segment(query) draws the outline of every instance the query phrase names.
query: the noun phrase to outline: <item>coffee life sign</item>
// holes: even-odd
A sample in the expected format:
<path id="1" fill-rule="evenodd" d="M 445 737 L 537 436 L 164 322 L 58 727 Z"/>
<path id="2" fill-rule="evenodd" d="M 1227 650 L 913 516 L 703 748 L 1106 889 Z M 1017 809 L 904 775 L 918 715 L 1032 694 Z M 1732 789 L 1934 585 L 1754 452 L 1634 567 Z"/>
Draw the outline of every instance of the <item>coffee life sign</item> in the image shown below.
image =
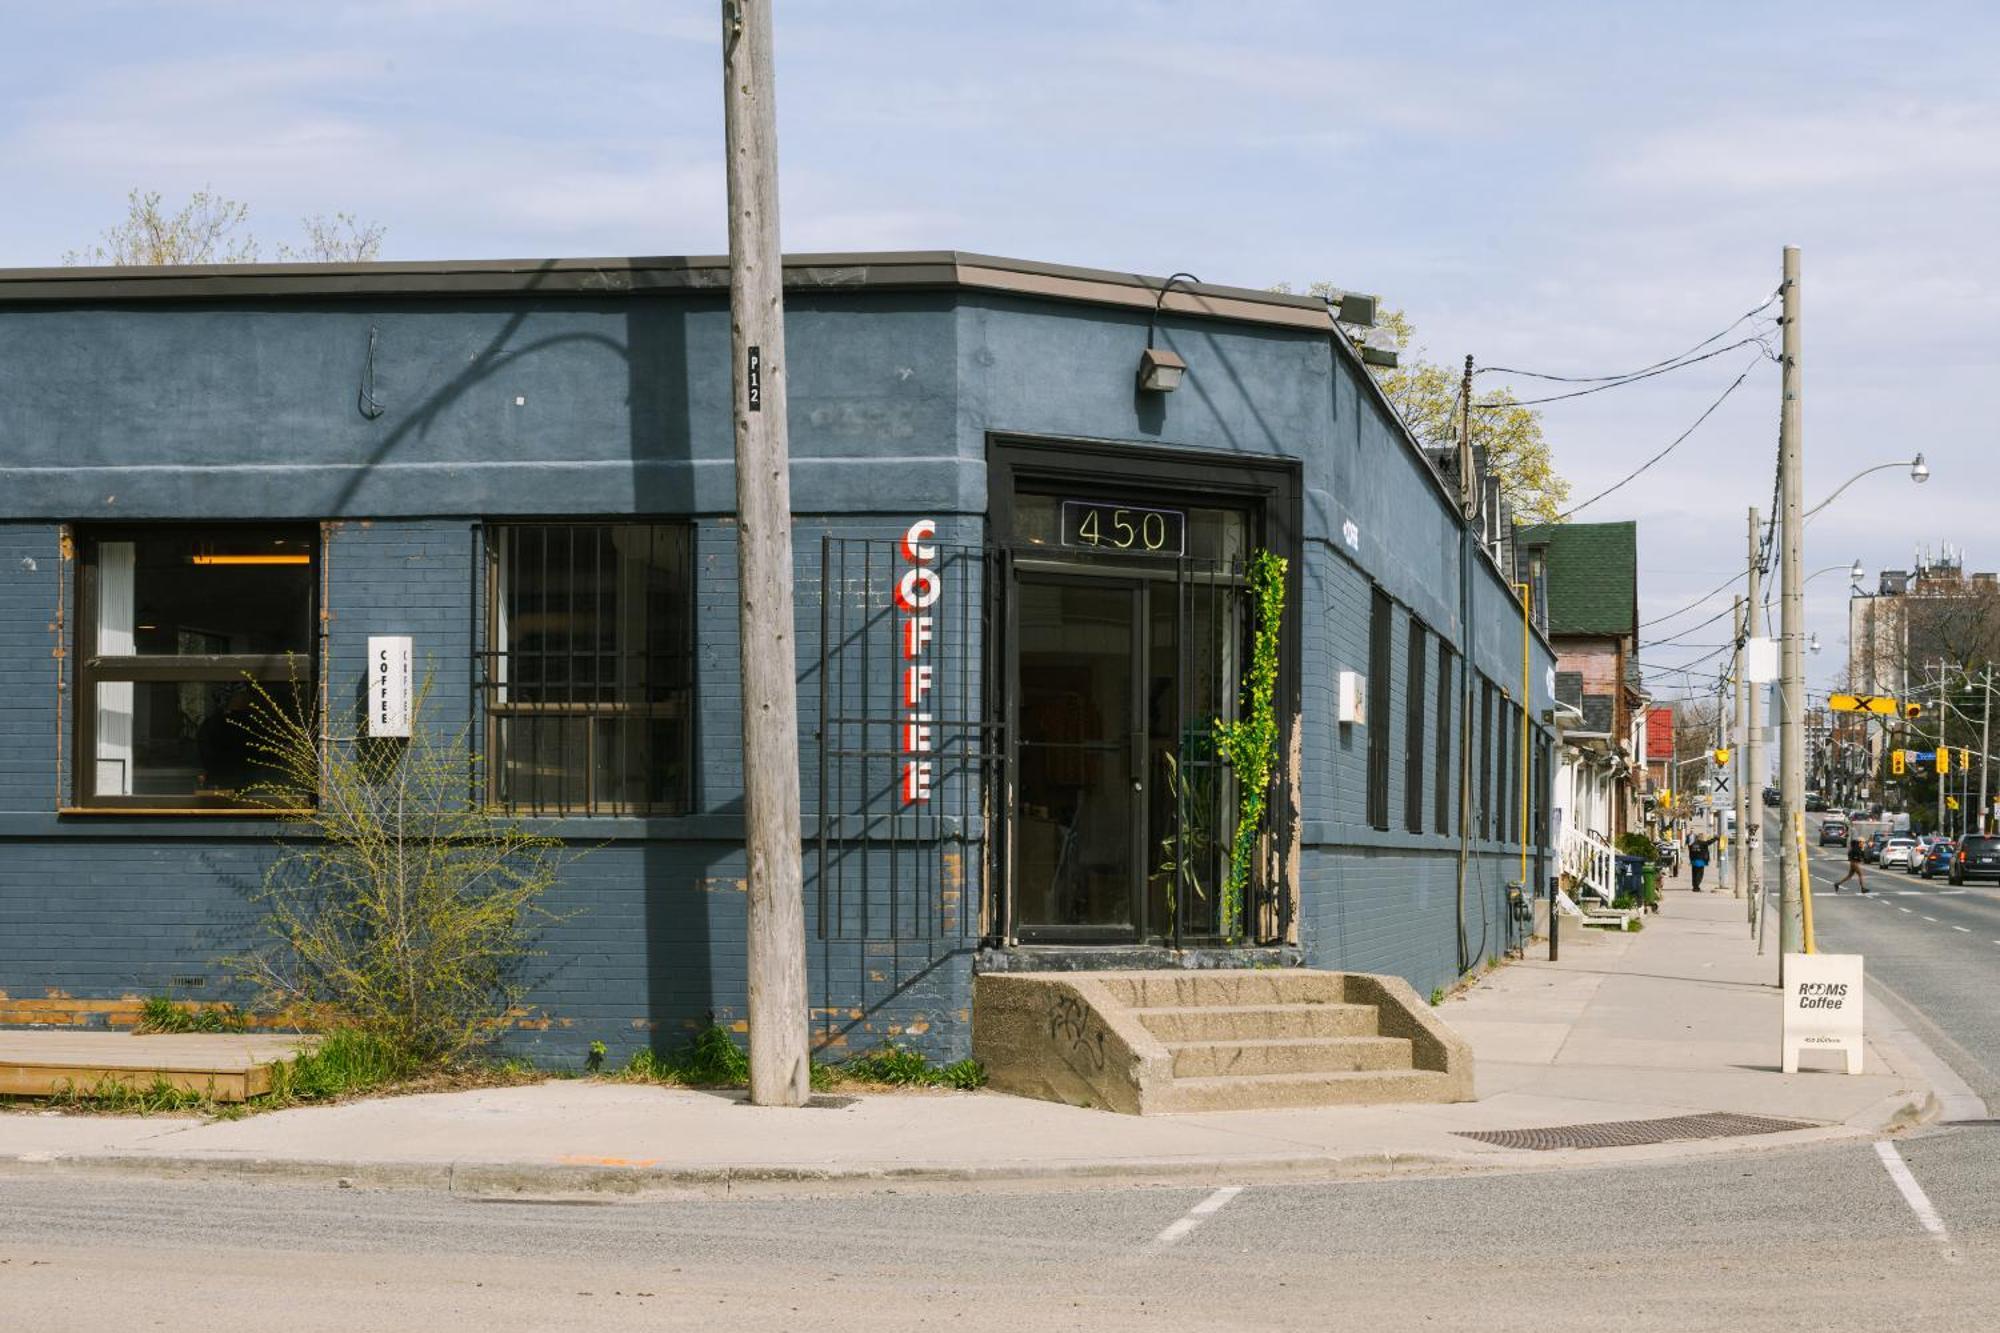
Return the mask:
<path id="1" fill-rule="evenodd" d="M 1789 953 L 1784 956 L 1784 1002 L 1781 1065 L 1784 1073 L 1797 1073 L 1801 1054 L 1839 1054 L 1844 1056 L 1846 1074 L 1857 1075 L 1863 1072 L 1863 955 Z"/>

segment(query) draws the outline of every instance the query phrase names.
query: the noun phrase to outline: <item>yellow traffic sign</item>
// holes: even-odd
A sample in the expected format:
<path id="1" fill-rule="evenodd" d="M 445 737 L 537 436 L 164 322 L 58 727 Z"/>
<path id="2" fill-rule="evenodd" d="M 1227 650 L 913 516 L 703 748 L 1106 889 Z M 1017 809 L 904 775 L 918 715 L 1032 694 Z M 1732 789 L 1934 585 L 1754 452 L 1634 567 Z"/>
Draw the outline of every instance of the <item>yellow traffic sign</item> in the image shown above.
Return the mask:
<path id="1" fill-rule="evenodd" d="M 1952 796 L 1947 796 L 1946 800 L 1948 808 L 1955 811 L 1959 808 L 1959 803 L 1957 798 Z"/>
<path id="2" fill-rule="evenodd" d="M 1897 701 L 1890 697 L 1878 696 L 1865 696 L 1842 693 L 1830 695 L 1827 707 L 1834 712 L 1863 712 L 1885 716 L 1894 716 L 1898 711 Z"/>

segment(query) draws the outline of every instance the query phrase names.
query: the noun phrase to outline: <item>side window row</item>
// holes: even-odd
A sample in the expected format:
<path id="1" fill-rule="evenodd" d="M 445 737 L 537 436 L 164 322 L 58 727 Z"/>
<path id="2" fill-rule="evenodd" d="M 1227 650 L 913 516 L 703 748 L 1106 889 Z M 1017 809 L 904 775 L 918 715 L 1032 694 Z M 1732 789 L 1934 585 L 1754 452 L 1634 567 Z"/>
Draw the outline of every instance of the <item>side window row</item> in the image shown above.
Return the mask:
<path id="1" fill-rule="evenodd" d="M 74 799 L 83 808 L 156 810 L 259 809 L 260 770 L 252 725 L 259 689 L 282 705 L 318 698 L 321 549 L 318 525 L 159 525 L 81 529 L 77 538 L 79 592 Z M 539 814 L 679 814 L 689 807 L 693 641 L 691 528 L 685 523 L 499 523 L 486 527 L 484 644 L 474 673 L 486 707 L 487 800 L 512 812 Z"/>

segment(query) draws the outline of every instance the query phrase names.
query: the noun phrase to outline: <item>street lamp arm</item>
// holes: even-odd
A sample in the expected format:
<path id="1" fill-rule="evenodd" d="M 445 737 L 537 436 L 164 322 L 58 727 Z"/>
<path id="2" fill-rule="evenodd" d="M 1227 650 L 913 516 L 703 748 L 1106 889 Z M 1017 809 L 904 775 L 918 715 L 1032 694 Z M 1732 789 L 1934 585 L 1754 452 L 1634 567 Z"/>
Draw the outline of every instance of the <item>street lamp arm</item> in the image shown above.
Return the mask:
<path id="1" fill-rule="evenodd" d="M 1920 483 L 1928 477 L 1929 471 L 1924 462 L 1923 455 L 1920 453 L 1910 460 L 1897 460 L 1876 465 L 1865 469 L 1851 477 L 1817 505 L 1806 511 L 1803 518 L 1808 520 L 1827 507 L 1855 482 L 1874 472 L 1896 468 L 1907 468 L 1911 471 L 1912 479 Z"/>

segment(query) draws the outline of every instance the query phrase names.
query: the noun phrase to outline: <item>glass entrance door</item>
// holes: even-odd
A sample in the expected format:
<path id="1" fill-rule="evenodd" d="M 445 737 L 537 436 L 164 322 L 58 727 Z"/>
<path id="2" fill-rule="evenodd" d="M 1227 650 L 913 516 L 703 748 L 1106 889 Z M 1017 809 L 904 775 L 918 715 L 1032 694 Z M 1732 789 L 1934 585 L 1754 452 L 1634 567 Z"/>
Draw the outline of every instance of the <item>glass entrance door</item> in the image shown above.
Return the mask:
<path id="1" fill-rule="evenodd" d="M 1143 713 L 1144 587 L 1138 580 L 1022 574 L 1015 591 L 1017 798 L 1014 828 L 1014 872 L 1018 934 L 1024 940 L 1127 943 L 1140 937 L 1142 918 L 1145 717 Z"/>

